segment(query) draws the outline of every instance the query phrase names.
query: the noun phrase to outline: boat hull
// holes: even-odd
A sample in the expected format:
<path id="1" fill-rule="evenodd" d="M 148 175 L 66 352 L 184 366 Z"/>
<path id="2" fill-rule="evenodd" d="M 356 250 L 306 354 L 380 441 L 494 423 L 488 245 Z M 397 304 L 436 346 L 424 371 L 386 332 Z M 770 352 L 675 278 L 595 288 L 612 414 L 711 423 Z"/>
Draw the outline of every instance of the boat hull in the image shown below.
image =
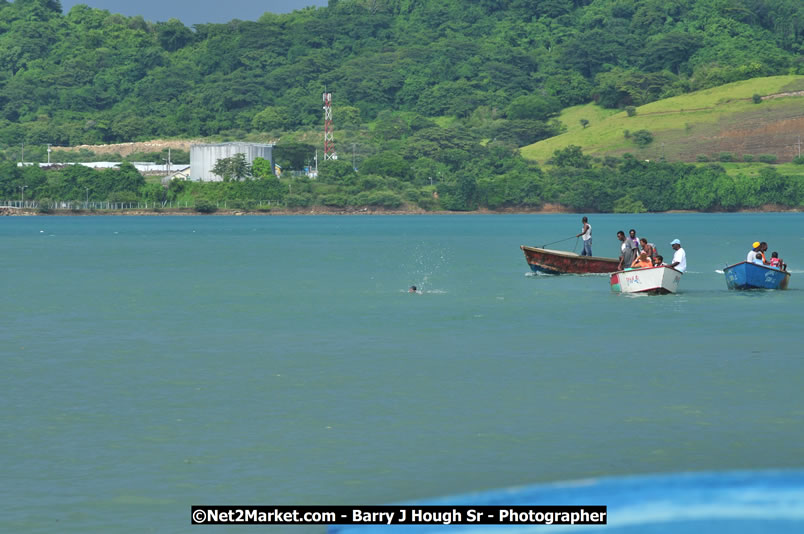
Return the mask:
<path id="1" fill-rule="evenodd" d="M 683 273 L 668 266 L 649 267 L 615 272 L 610 279 L 610 285 L 613 292 L 623 293 L 667 294 L 676 292 Z"/>
<path id="2" fill-rule="evenodd" d="M 528 264 L 533 271 L 548 274 L 578 274 L 601 273 L 611 273 L 617 271 L 619 260 L 617 259 L 578 255 L 576 253 L 524 246 L 520 247 L 524 253 Z"/>
<path id="3" fill-rule="evenodd" d="M 787 289 L 790 277 L 790 273 L 775 268 L 757 264 L 745 262 L 743 262 L 724 268 L 724 270 L 728 289 L 740 290 L 761 289 Z"/>

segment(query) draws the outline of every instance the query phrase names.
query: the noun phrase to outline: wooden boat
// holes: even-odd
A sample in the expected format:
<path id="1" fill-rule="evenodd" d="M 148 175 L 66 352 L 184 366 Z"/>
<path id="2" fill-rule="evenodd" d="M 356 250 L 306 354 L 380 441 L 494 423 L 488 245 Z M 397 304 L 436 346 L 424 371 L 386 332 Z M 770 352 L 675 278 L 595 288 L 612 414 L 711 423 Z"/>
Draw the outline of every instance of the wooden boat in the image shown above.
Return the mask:
<path id="1" fill-rule="evenodd" d="M 726 282 L 729 289 L 743 290 L 750 289 L 787 289 L 790 277 L 790 273 L 776 268 L 744 261 L 724 268 L 724 273 L 726 278 Z"/>
<path id="2" fill-rule="evenodd" d="M 611 275 L 610 284 L 612 291 L 623 293 L 636 293 L 659 294 L 675 293 L 683 273 L 669 266 L 663 265 L 661 266 L 619 271 Z"/>
<path id="3" fill-rule="evenodd" d="M 588 256 L 584 256 L 571 252 L 524 246 L 519 247 L 524 251 L 527 262 L 533 271 L 549 274 L 576 274 L 599 273 L 611 273 L 618 270 L 619 259 Z"/>

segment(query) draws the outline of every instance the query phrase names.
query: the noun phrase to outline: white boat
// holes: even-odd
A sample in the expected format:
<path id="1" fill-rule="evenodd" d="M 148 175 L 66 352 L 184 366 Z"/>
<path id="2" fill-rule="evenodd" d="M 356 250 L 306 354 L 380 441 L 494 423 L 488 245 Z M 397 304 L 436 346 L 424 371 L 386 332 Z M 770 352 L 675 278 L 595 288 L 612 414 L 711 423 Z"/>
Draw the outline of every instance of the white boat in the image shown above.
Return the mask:
<path id="1" fill-rule="evenodd" d="M 610 283 L 612 291 L 622 293 L 635 293 L 664 294 L 676 292 L 683 273 L 671 267 L 665 265 L 656 267 L 629 269 L 611 274 Z"/>

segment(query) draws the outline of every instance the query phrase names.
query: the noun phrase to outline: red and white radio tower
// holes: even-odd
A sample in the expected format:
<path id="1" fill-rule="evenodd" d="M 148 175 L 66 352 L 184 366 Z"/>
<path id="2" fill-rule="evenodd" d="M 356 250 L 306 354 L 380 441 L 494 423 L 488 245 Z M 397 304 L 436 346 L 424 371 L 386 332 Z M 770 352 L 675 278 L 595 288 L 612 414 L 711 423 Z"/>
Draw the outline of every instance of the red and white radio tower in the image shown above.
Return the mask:
<path id="1" fill-rule="evenodd" d="M 323 93 L 325 130 L 324 131 L 324 161 L 337 159 L 337 155 L 335 150 L 333 134 L 332 117 L 332 109 L 331 107 L 332 95 L 328 92 Z"/>

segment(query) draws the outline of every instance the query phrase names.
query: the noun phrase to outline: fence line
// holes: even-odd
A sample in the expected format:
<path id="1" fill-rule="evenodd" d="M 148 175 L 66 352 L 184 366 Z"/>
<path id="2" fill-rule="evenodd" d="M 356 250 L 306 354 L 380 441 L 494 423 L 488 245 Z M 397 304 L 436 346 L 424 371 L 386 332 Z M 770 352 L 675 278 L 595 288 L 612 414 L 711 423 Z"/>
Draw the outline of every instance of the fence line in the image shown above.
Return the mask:
<path id="1" fill-rule="evenodd" d="M 50 201 L 42 203 L 36 200 L 0 200 L 0 207 L 9 208 L 32 209 L 87 210 L 113 210 L 158 209 L 171 209 L 194 208 L 196 203 L 182 202 L 138 202 L 134 203 L 128 202 L 123 203 L 103 201 L 98 202 L 74 201 Z M 242 209 L 243 205 L 251 204 L 255 207 L 272 206 L 273 202 L 266 200 L 247 200 L 243 201 L 235 201 L 236 209 Z M 216 208 L 228 209 L 228 201 L 217 201 Z"/>

